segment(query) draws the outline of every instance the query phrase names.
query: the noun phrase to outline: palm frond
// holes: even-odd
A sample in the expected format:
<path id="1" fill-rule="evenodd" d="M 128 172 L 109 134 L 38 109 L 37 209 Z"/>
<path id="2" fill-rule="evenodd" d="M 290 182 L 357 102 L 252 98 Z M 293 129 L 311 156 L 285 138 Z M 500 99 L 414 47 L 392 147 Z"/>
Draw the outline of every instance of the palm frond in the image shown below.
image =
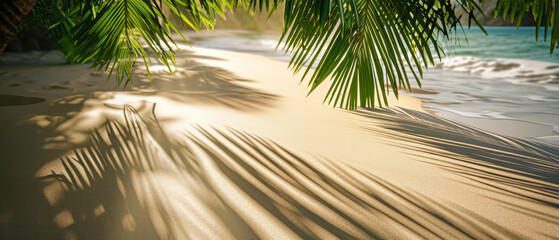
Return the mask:
<path id="1" fill-rule="evenodd" d="M 527 12 L 531 12 L 536 20 L 536 40 L 539 40 L 540 29 L 543 25 L 544 29 L 544 41 L 547 41 L 549 36 L 550 43 L 550 54 L 552 54 L 555 48 L 559 48 L 559 30 L 557 27 L 559 24 L 559 2 L 551 0 L 498 0 L 494 17 L 502 16 L 505 20 L 509 14 L 512 22 L 517 21 L 517 27 L 519 27 L 522 20 Z"/>
<path id="2" fill-rule="evenodd" d="M 359 107 L 373 107 L 377 105 L 387 105 L 388 85 L 398 97 L 398 87 L 410 88 L 408 68 L 417 83 L 428 65 L 434 63 L 435 56 L 440 57 L 443 53 L 438 41 L 439 33 L 447 37 L 451 30 L 457 28 L 459 17 L 454 14 L 455 5 L 448 1 L 409 1 L 401 0 L 365 1 L 353 0 L 323 1 L 301 1 L 287 0 L 286 5 L 284 37 L 287 51 L 294 51 L 294 56 L 290 64 L 296 72 L 301 70 L 303 66 L 316 64 L 316 71 L 310 76 L 309 85 L 312 91 L 329 78 L 333 81 L 324 101 L 336 106 L 352 109 Z M 479 5 L 474 1 L 461 1 L 456 4 L 471 11 Z M 308 67 L 304 75 L 309 75 Z"/>
<path id="3" fill-rule="evenodd" d="M 158 2 L 160 3 L 144 0 L 116 0 L 103 4 L 98 13 L 88 12 L 82 17 L 82 21 L 74 28 L 71 36 L 74 42 L 79 43 L 69 54 L 68 58 L 78 62 L 85 62 L 93 59 L 94 66 L 101 70 L 113 72 L 116 68 L 118 85 L 120 85 L 126 76 L 126 84 L 132 80 L 132 69 L 138 57 L 142 57 L 147 68 L 149 57 L 141 44 L 140 39 L 153 51 L 161 62 L 167 66 L 170 72 L 172 72 L 171 64 L 175 65 L 173 46 L 175 44 L 171 37 L 171 29 L 178 31 L 174 25 L 164 16 L 162 8 L 167 7 L 171 12 L 180 16 L 182 20 L 195 29 L 199 29 L 204 24 L 212 25 L 211 13 L 223 14 L 223 6 L 206 2 L 171 1 L 167 0 Z M 190 17 L 179 11 L 179 6 L 187 9 L 190 13 Z M 151 77 L 148 67 L 148 76 Z"/>
<path id="4" fill-rule="evenodd" d="M 295 72 L 300 72 L 306 66 L 316 66 L 316 70 L 311 75 L 308 67 L 303 74 L 309 77 L 310 93 L 330 78 L 331 84 L 324 101 L 331 105 L 348 108 L 384 106 L 388 104 L 387 96 L 391 91 L 398 98 L 398 88 L 410 89 L 410 78 L 419 84 L 425 70 L 444 54 L 440 45 L 441 35 L 447 38 L 460 27 L 460 18 L 467 16 L 470 22 L 484 30 L 473 13 L 482 12 L 480 6 L 484 0 L 421 0 L 417 1 L 399 0 L 319 0 L 315 1 L 283 0 L 111 0 L 104 1 L 96 0 L 81 1 L 69 0 L 40 0 L 52 9 L 58 8 L 63 9 L 51 16 L 42 16 L 55 32 L 55 36 L 67 47 L 68 61 L 82 63 L 91 61 L 98 70 L 116 72 L 117 83 L 131 83 L 133 66 L 140 56 L 146 65 L 150 60 L 142 42 L 154 52 L 159 60 L 168 67 L 171 72 L 175 53 L 172 47 L 175 43 L 171 37 L 173 31 L 180 33 L 165 13 L 164 7 L 184 21 L 188 26 L 197 31 L 204 27 L 211 29 L 216 18 L 239 4 L 250 7 L 255 10 L 274 12 L 279 4 L 285 4 L 283 33 L 281 41 L 285 43 L 285 50 L 294 53 L 290 65 Z M 533 12 L 539 26 L 544 26 L 546 39 L 551 28 L 550 48 L 552 52 L 559 39 L 559 30 L 553 28 L 558 10 L 553 0 L 498 0 L 495 14 L 506 16 L 511 13 L 514 19 L 516 11 L 521 13 L 517 17 L 520 21 L 527 10 Z M 465 14 L 460 16 L 455 12 L 460 7 Z"/>
<path id="5" fill-rule="evenodd" d="M 223 16 L 224 11 L 233 7 L 233 1 L 225 1 L 163 0 L 159 1 L 145 0 L 121 0 L 101 1 L 97 0 L 81 1 L 67 0 L 63 1 L 39 0 L 33 15 L 34 18 L 48 25 L 51 30 L 51 35 L 58 42 L 70 63 L 84 63 L 92 61 L 94 66 L 100 71 L 108 71 L 112 74 L 116 69 L 116 77 L 118 86 L 124 81 L 125 85 L 132 82 L 132 68 L 140 56 L 146 65 L 150 60 L 145 48 L 148 48 L 155 53 L 158 59 L 172 72 L 171 65 L 175 64 L 174 59 L 175 53 L 173 49 L 176 45 L 171 37 L 172 31 L 180 33 L 175 25 L 168 19 L 163 9 L 167 8 L 170 14 L 175 14 L 193 29 L 197 31 L 203 27 L 212 28 L 215 16 Z M 148 67 L 148 76 L 151 77 Z"/>

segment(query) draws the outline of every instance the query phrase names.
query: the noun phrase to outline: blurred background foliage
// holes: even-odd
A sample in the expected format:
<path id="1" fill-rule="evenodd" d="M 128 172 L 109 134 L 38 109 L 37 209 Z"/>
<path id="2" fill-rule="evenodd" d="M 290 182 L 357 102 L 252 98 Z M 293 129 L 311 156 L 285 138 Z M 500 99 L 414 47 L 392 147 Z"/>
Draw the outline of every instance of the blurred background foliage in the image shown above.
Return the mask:
<path id="1" fill-rule="evenodd" d="M 249 4 L 242 3 L 231 11 L 225 12 L 224 18 L 217 18 L 215 24 L 214 29 L 232 30 L 243 30 L 261 32 L 274 32 L 279 33 L 282 31 L 284 7 L 281 4 L 274 13 L 270 15 L 268 11 L 264 10 L 261 12 L 250 8 Z M 26 17 L 17 34 L 5 50 L 7 52 L 42 51 L 46 51 L 56 49 L 63 50 L 64 46 L 52 40 L 49 36 L 49 26 L 37 19 L 37 15 L 41 12 L 48 12 L 39 2 L 31 14 Z M 186 31 L 194 31 L 184 21 L 174 14 L 171 13 L 168 8 L 164 8 L 168 18 L 181 30 Z"/>
<path id="2" fill-rule="evenodd" d="M 281 32 L 283 24 L 283 18 L 284 8 L 281 4 L 271 16 L 265 9 L 261 14 L 259 11 L 255 11 L 251 9 L 245 4 L 242 6 L 240 6 L 230 12 L 225 12 L 225 19 L 218 19 L 215 25 L 215 29 L 235 29 L 255 31 L 266 31 Z"/>
<path id="3" fill-rule="evenodd" d="M 275 32 L 279 33 L 282 32 L 284 8 L 283 4 L 278 7 L 275 12 L 271 14 L 265 9 L 261 12 L 252 8 L 246 3 L 239 3 L 239 5 L 232 10 L 225 12 L 223 18 L 218 17 L 215 21 L 214 29 L 235 30 L 243 30 L 261 32 Z M 181 30 L 192 31 L 192 29 L 177 16 L 170 13 L 168 9 L 164 9 L 168 18 Z M 185 8 L 180 10 L 185 11 Z"/>

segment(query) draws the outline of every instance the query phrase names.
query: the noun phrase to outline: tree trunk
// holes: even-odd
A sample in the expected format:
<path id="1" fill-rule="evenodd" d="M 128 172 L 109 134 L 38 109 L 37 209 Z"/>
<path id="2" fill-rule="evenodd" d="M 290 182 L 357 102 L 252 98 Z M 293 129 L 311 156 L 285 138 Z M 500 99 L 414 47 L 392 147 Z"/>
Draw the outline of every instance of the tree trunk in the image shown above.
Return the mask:
<path id="1" fill-rule="evenodd" d="M 25 17 L 30 11 L 33 7 L 36 4 L 37 0 L 1 0 L 0 7 L 0 56 L 17 31 L 19 26 Z"/>

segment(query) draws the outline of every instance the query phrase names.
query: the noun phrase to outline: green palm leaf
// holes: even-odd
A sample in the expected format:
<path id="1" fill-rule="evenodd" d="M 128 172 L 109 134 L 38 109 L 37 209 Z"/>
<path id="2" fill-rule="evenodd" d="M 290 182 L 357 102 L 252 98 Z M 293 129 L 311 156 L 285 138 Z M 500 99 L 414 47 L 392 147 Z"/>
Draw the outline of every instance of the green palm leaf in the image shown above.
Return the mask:
<path id="1" fill-rule="evenodd" d="M 409 80 L 411 76 L 418 82 L 428 64 L 434 62 L 434 56 L 440 57 L 443 53 L 438 43 L 438 34 L 449 35 L 449 28 L 456 28 L 458 20 L 451 3 L 447 1 L 416 1 L 394 0 L 373 1 L 361 0 L 343 0 L 333 1 L 328 4 L 323 1 L 301 1 L 287 0 L 284 33 L 283 38 L 287 46 L 287 50 L 295 52 L 291 64 L 295 72 L 300 71 L 304 65 L 317 65 L 316 70 L 310 77 L 309 85 L 312 91 L 329 78 L 333 82 L 324 101 L 333 105 L 349 109 L 387 105 L 388 86 L 398 96 L 398 87 L 410 88 Z M 463 7 L 477 6 L 474 1 L 464 1 Z M 308 67 L 303 76 L 309 75 Z M 411 70 L 411 75 L 406 71 Z"/>
<path id="2" fill-rule="evenodd" d="M 142 39 L 156 55 L 163 64 L 172 72 L 170 65 L 175 64 L 173 47 L 174 43 L 171 37 L 171 29 L 177 30 L 175 26 L 166 19 L 161 9 L 162 5 L 142 0 L 116 0 L 102 5 L 100 12 L 95 15 L 91 12 L 87 12 L 82 18 L 81 22 L 74 28 L 71 37 L 76 44 L 75 48 L 68 54 L 68 58 L 75 62 L 86 62 L 92 59 L 94 66 L 101 70 L 108 70 L 112 73 L 115 69 L 117 73 L 117 81 L 119 86 L 126 76 L 127 84 L 132 78 L 132 69 L 138 57 L 142 57 L 147 67 L 149 60 L 148 56 L 138 39 Z M 186 5 L 180 1 L 160 1 L 174 12 L 178 13 L 178 4 Z M 185 16 L 180 15 L 182 19 L 193 27 L 200 26 L 199 22 L 192 22 Z M 191 12 L 195 19 L 204 19 L 203 14 L 196 12 Z"/>
<path id="3" fill-rule="evenodd" d="M 524 17 L 526 12 L 530 12 L 533 14 L 536 21 L 536 40 L 539 40 L 540 29 L 543 25 L 544 29 L 544 41 L 550 40 L 550 54 L 552 54 L 555 48 L 559 48 L 559 30 L 557 27 L 559 24 L 559 18 L 557 17 L 559 14 L 559 2 L 554 0 L 498 0 L 494 17 L 496 18 L 501 15 L 505 19 L 510 15 L 512 21 L 517 21 L 517 27 L 519 27 L 521 22 Z"/>
<path id="4" fill-rule="evenodd" d="M 54 35 L 66 48 L 67 57 L 70 62 L 84 63 L 90 61 L 101 71 L 115 72 L 118 85 L 132 83 L 132 73 L 134 65 L 140 56 L 148 68 L 149 57 L 142 43 L 152 50 L 159 60 L 172 71 L 171 64 L 175 64 L 171 31 L 180 33 L 167 17 L 162 9 L 167 8 L 196 31 L 204 27 L 212 29 L 215 19 L 239 4 L 260 10 L 274 11 L 279 4 L 285 4 L 283 36 L 281 40 L 285 45 L 285 51 L 294 53 L 290 65 L 293 71 L 299 72 L 306 66 L 317 66 L 312 75 L 308 67 L 304 71 L 311 92 L 325 82 L 331 81 L 329 90 L 324 101 L 331 105 L 347 108 L 386 106 L 388 102 L 387 97 L 391 92 L 398 98 L 398 88 L 410 89 L 410 78 L 419 84 L 425 70 L 445 53 L 439 44 L 442 39 L 447 38 L 460 27 L 460 18 L 465 17 L 484 30 L 473 13 L 480 11 L 483 0 L 377 0 L 319 0 L 313 1 L 291 0 L 92 0 L 85 1 L 63 0 L 39 0 L 42 4 L 63 10 L 56 14 L 42 16 L 54 31 Z M 520 22 L 527 10 L 533 12 L 539 26 L 545 26 L 545 41 L 551 28 L 550 47 L 552 53 L 559 40 L 559 29 L 552 27 L 558 25 L 556 0 L 498 0 L 495 16 L 510 14 Z M 465 15 L 456 15 L 456 8 L 464 9 Z"/>

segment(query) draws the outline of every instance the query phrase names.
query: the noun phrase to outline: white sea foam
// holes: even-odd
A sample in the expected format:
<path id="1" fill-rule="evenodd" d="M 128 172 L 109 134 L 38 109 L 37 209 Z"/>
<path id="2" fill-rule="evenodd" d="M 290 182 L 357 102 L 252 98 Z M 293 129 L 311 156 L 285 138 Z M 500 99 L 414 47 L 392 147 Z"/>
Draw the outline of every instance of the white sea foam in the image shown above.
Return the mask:
<path id="1" fill-rule="evenodd" d="M 443 59 L 436 66 L 436 68 L 458 72 L 466 73 L 475 75 L 489 79 L 500 79 L 515 84 L 537 84 L 552 91 L 559 91 L 559 64 L 548 62 L 520 59 L 488 58 L 469 56 L 452 56 Z"/>
<path id="2" fill-rule="evenodd" d="M 481 118 L 500 119 L 504 119 L 511 120 L 515 118 L 513 118 L 503 115 L 502 113 L 489 111 L 485 112 L 473 112 L 457 110 L 452 108 L 446 107 L 440 107 L 437 109 L 450 112 L 464 117 L 475 118 Z"/>

